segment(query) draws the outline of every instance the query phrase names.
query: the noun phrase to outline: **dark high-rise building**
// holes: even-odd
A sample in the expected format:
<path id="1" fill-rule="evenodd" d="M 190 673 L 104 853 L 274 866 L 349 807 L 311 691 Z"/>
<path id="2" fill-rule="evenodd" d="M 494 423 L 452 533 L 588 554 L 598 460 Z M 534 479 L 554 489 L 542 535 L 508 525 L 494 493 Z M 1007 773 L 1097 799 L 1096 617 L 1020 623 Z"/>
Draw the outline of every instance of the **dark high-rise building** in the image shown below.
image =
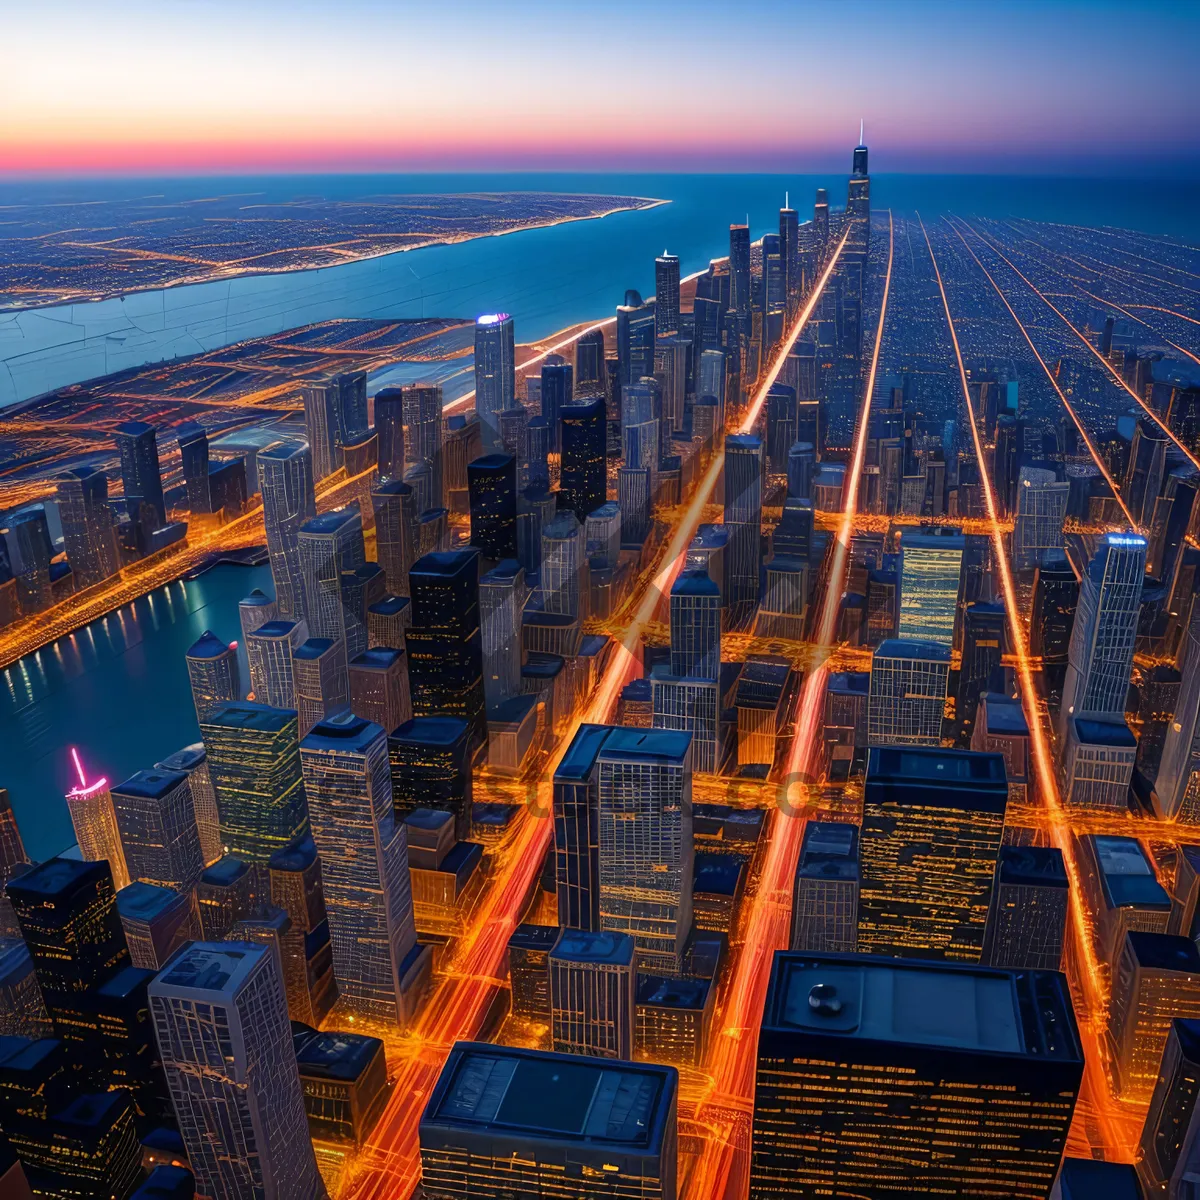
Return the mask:
<path id="1" fill-rule="evenodd" d="M 1002 690 L 1001 660 L 1005 650 L 1007 638 L 1005 607 L 1001 604 L 978 602 L 965 607 L 963 618 L 963 645 L 956 705 L 957 724 L 964 742 L 969 740 L 980 698 L 987 690 Z"/>
<path id="2" fill-rule="evenodd" d="M 581 335 L 575 343 L 574 381 L 576 389 L 581 395 L 603 394 L 606 388 L 605 343 L 603 330 L 595 329 Z"/>
<path id="3" fill-rule="evenodd" d="M 474 460 L 467 468 L 470 499 L 471 543 L 483 557 L 497 561 L 516 557 L 517 470 L 514 455 L 496 452 Z"/>
<path id="4" fill-rule="evenodd" d="M 634 940 L 629 934 L 562 928 L 548 959 L 550 985 L 552 1045 L 556 1052 L 622 1060 L 632 1058 L 635 998 Z"/>
<path id="5" fill-rule="evenodd" d="M 862 881 L 859 907 L 858 946 L 862 952 L 915 958 L 980 961 L 1008 797 L 1004 760 L 1000 754 L 918 747 L 876 746 L 869 751 L 860 846 Z"/>
<path id="6" fill-rule="evenodd" d="M 548 957 L 560 933 L 560 927 L 556 925 L 539 925 L 526 923 L 518 926 L 508 940 L 508 958 L 512 1012 L 527 1019 L 549 1026 L 551 1019 Z"/>
<path id="7" fill-rule="evenodd" d="M 513 318 L 506 313 L 482 315 L 476 319 L 474 361 L 476 410 L 481 428 L 484 453 L 495 453 L 501 449 L 498 419 L 500 413 L 510 409 L 515 403 L 515 350 Z"/>
<path id="8" fill-rule="evenodd" d="M 192 897 L 169 888 L 142 882 L 135 882 L 117 892 L 117 906 L 133 966 L 142 969 L 156 971 L 162 968 L 173 953 L 183 944 L 197 935 L 198 929 L 194 917 Z"/>
<path id="9" fill-rule="evenodd" d="M 312 451 L 304 442 L 282 442 L 260 452 L 257 457 L 265 534 L 279 617 L 297 621 L 305 616 L 303 574 L 301 565 L 298 536 L 301 525 L 316 515 Z"/>
<path id="10" fill-rule="evenodd" d="M 166 515 L 155 427 L 140 421 L 129 421 L 118 425 L 113 433 L 120 456 L 125 506 L 132 520 L 149 531 L 163 526 L 166 522 Z M 141 511 L 142 505 L 149 505 L 152 513 L 144 517 Z"/>
<path id="11" fill-rule="evenodd" d="M 672 587 L 670 597 L 670 674 L 680 678 L 717 680 L 720 674 L 721 658 L 721 590 L 709 576 L 707 570 L 698 567 L 682 570 Z"/>
<path id="12" fill-rule="evenodd" d="M 785 292 L 790 305 L 798 298 L 801 286 L 800 269 L 798 215 L 797 210 L 786 205 L 779 211 L 779 231 L 780 249 L 784 275 Z"/>
<path id="13" fill-rule="evenodd" d="M 141 771 L 111 789 L 112 800 L 131 880 L 167 887 L 186 894 L 192 891 L 204 867 L 188 773 L 180 771 L 164 771 L 153 768 Z"/>
<path id="14" fill-rule="evenodd" d="M 618 1196 L 675 1199 L 676 1189 L 678 1075 L 674 1067 L 597 1060 L 482 1043 L 458 1042 L 452 1050 L 420 1120 L 421 1184 L 427 1200 L 497 1200 L 506 1195 L 548 1196 L 567 1187 L 573 1200 Z"/>
<path id="15" fill-rule="evenodd" d="M 561 356 L 553 353 L 545 359 L 541 371 L 541 399 L 540 416 L 546 421 L 549 434 L 548 452 L 553 453 L 561 450 L 561 414 L 563 409 L 574 401 L 573 367 Z"/>
<path id="16" fill-rule="evenodd" d="M 829 206 L 827 190 L 823 188 L 817 188 L 815 198 L 812 231 L 818 254 L 822 256 L 829 237 Z"/>
<path id="17" fill-rule="evenodd" d="M 555 871 L 559 925 L 584 930 L 599 930 L 600 922 L 598 756 L 610 731 L 610 726 L 585 724 L 579 728 L 554 773 Z"/>
<path id="18" fill-rule="evenodd" d="M 731 435 L 726 440 L 726 457 L 724 467 L 724 522 L 731 532 L 726 559 L 726 602 L 731 611 L 731 622 L 736 624 L 746 619 L 758 603 L 762 556 L 761 517 L 762 512 L 763 446 L 761 439 L 753 435 Z"/>
<path id="19" fill-rule="evenodd" d="M 0 531 L 12 537 L 14 554 L 11 568 L 16 578 L 16 591 L 20 612 L 26 615 L 43 611 L 54 603 L 50 567 L 53 552 L 45 508 L 39 504 L 22 510 L 12 515 L 8 530 Z M 0 544 L 6 540 L 0 535 Z"/>
<path id="20" fill-rule="evenodd" d="M 340 640 L 313 637 L 308 639 L 294 650 L 292 658 L 292 673 L 297 723 L 296 737 L 303 737 L 324 716 L 333 714 L 348 705 L 349 699 L 346 645 Z"/>
<path id="21" fill-rule="evenodd" d="M 984 1183 L 999 1196 L 1044 1200 L 1057 1174 L 1083 1072 L 1083 1055 L 1065 977 L 1053 972 L 1022 972 L 897 960 L 869 955 L 851 957 L 779 952 L 775 956 L 758 1044 L 749 1193 L 750 1200 L 825 1195 L 876 1198 L 974 1194 Z"/>
<path id="22" fill-rule="evenodd" d="M 1079 593 L 1079 584 L 1063 550 L 1048 550 L 1043 554 L 1036 570 L 1030 624 L 1030 654 L 1042 657 L 1044 667 L 1057 666 L 1065 669 Z"/>
<path id="23" fill-rule="evenodd" d="M 729 235 L 730 288 L 729 310 L 737 315 L 745 317 L 749 315 L 751 304 L 751 268 L 750 233 L 748 225 L 730 224 Z"/>
<path id="24" fill-rule="evenodd" d="M 1018 970 L 1060 970 L 1068 912 L 1068 882 L 1061 851 L 1054 847 L 1006 846 L 1000 850 L 992 908 L 986 940 L 985 959 L 990 965 Z"/>
<path id="25" fill-rule="evenodd" d="M 28 868 L 29 861 L 7 789 L 0 788 L 0 938 L 19 936 L 19 928 L 10 902 L 4 892 L 7 883 Z"/>
<path id="26" fill-rule="evenodd" d="M 265 869 L 272 855 L 308 831 L 308 817 L 300 765 L 296 712 L 244 701 L 220 705 L 201 726 L 210 774 L 220 811 L 222 845 L 226 852 L 258 870 Z"/>
<path id="27" fill-rule="evenodd" d="M 386 387 L 379 390 L 374 397 L 374 426 L 378 443 L 378 468 L 380 480 L 402 479 L 406 460 L 404 429 L 406 423 L 404 410 L 405 390 L 399 387 Z"/>
<path id="28" fill-rule="evenodd" d="M 63 531 L 64 545 L 77 589 L 87 588 L 110 578 L 120 568 L 112 510 L 108 502 L 108 481 L 104 472 L 90 467 L 70 469 L 57 482 L 58 511 Z"/>
<path id="29" fill-rule="evenodd" d="M 858 902 L 860 882 L 858 828 L 852 824 L 810 821 L 806 825 L 793 893 L 791 950 L 813 953 L 854 953 L 857 945 Z"/>
<path id="30" fill-rule="evenodd" d="M 452 716 L 465 720 L 471 728 L 473 737 L 481 741 L 487 736 L 482 673 L 482 649 L 479 622 L 479 555 L 475 549 L 429 553 L 415 563 L 410 573 L 413 621 L 405 633 L 413 717 Z"/>
<path id="31" fill-rule="evenodd" d="M 665 250 L 663 254 L 656 259 L 655 268 L 656 295 L 655 300 L 655 338 L 680 332 L 680 261 L 677 255 L 668 254 Z"/>
<path id="32" fill-rule="evenodd" d="M 347 506 L 317 515 L 305 522 L 298 531 L 299 557 L 303 583 L 305 612 L 310 636 L 344 643 L 349 658 L 366 649 L 365 611 L 358 614 L 345 603 L 342 581 L 344 572 L 353 571 L 366 565 L 362 517 L 358 502 L 352 500 Z"/>
<path id="33" fill-rule="evenodd" d="M 561 473 L 560 480 L 560 501 L 563 508 L 573 509 L 579 522 L 584 523 L 589 515 L 605 503 L 607 494 L 606 421 L 605 399 L 601 396 L 594 396 L 564 406 L 560 412 Z"/>
<path id="34" fill-rule="evenodd" d="M 653 305 L 644 304 L 639 293 L 630 289 L 625 295 L 625 303 L 617 307 L 617 329 L 616 333 L 620 383 L 626 385 L 633 383 L 645 376 L 652 374 L 655 343 L 655 311 Z"/>
<path id="35" fill-rule="evenodd" d="M 209 485 L 209 448 L 207 434 L 199 422 L 191 421 L 179 425 L 176 429 L 189 511 L 193 513 L 208 513 L 212 511 L 211 495 Z"/>
<path id="36" fill-rule="evenodd" d="M 455 839 L 463 840 L 470 836 L 472 813 L 472 727 L 459 717 L 417 716 L 388 733 L 388 745 L 393 801 L 397 814 L 403 817 L 421 808 L 432 807 L 453 813 Z"/>
<path id="37" fill-rule="evenodd" d="M 410 485 L 397 478 L 390 478 L 380 482 L 372 490 L 372 504 L 375 521 L 376 543 L 376 559 L 383 571 L 388 592 L 394 596 L 408 596 L 408 573 L 415 559 L 415 527 L 416 517 L 414 492 Z"/>
<path id="38" fill-rule="evenodd" d="M 1171 1200 L 1183 1200 L 1194 1193 L 1200 1178 L 1200 1116 L 1196 1102 L 1200 1092 L 1200 1021 L 1193 1019 L 1177 1019 L 1172 1021 L 1157 1081 L 1141 1137 L 1138 1171 L 1148 1197 L 1167 1197 Z"/>
<path id="39" fill-rule="evenodd" d="M 365 651 L 351 660 L 348 666 L 350 709 L 356 715 L 381 726 L 386 731 L 392 731 L 412 717 L 404 650 L 388 647 L 374 647 Z"/>
<path id="40" fill-rule="evenodd" d="M 318 483 L 343 466 L 344 432 L 342 428 L 339 389 L 335 380 L 308 380 L 302 389 L 304 407 L 306 437 L 312 453 L 313 481 Z"/>

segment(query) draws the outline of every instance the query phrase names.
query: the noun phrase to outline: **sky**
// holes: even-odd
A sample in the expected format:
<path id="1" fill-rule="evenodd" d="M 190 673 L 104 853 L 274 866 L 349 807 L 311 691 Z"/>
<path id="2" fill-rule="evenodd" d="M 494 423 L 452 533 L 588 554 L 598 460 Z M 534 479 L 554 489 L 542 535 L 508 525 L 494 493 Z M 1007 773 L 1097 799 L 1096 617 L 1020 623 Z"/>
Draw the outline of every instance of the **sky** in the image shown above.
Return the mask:
<path id="1" fill-rule="evenodd" d="M 65 175 L 317 171 L 492 170 L 824 170 L 842 164 L 864 118 L 874 171 L 1120 174 L 1169 167 L 1200 175 L 1200 104 L 1192 81 L 1200 40 L 1198 0 L 599 0 L 342 0 L 326 3 L 291 0 L 0 0 L 5 55 L 0 75 L 0 173 Z"/>

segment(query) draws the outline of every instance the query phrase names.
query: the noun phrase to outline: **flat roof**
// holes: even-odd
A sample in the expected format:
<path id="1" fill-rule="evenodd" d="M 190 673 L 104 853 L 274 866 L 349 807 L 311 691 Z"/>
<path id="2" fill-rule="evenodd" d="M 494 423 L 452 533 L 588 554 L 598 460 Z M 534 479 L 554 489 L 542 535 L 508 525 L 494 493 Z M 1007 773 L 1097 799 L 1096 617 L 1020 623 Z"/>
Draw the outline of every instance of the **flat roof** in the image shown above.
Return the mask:
<path id="1" fill-rule="evenodd" d="M 965 539 L 960 527 L 952 526 L 935 526 L 917 529 L 905 528 L 901 534 L 901 552 L 910 548 L 945 550 L 962 550 L 965 546 Z"/>
<path id="2" fill-rule="evenodd" d="M 1129 749 L 1136 749 L 1137 741 L 1124 719 L 1107 720 L 1093 717 L 1072 717 L 1071 721 L 1075 729 L 1078 743 Z"/>
<path id="3" fill-rule="evenodd" d="M 205 724 L 229 728 L 244 728 L 269 733 L 281 733 L 290 723 L 294 724 L 298 716 L 294 709 L 282 709 L 251 701 L 240 700 L 222 702 L 206 720 Z"/>
<path id="4" fill-rule="evenodd" d="M 870 749 L 865 780 L 867 802 L 878 796 L 891 796 L 909 804 L 926 804 L 974 811 L 1003 812 L 1007 805 L 1007 776 L 1003 757 L 997 753 L 930 747 L 879 746 Z"/>
<path id="5" fill-rule="evenodd" d="M 1139 841 L 1135 838 L 1106 835 L 1084 835 L 1091 836 L 1106 901 L 1113 907 L 1130 907 L 1170 909 L 1170 898 L 1158 881 L 1152 866 Z"/>
<path id="6" fill-rule="evenodd" d="M 945 643 L 915 639 L 890 638 L 881 641 L 874 651 L 874 659 L 890 658 L 896 659 L 944 661 L 949 664 L 952 654 L 951 647 Z"/>
<path id="7" fill-rule="evenodd" d="M 705 568 L 694 566 L 686 569 L 678 575 L 671 589 L 671 596 L 706 596 L 720 599 L 720 588 L 710 577 Z"/>
<path id="8" fill-rule="evenodd" d="M 477 1043 L 456 1043 L 424 1120 L 517 1130 L 536 1137 L 604 1142 L 644 1147 L 661 1137 L 661 1106 L 673 1095 L 678 1074 L 670 1067 L 595 1059 Z"/>
<path id="9" fill-rule="evenodd" d="M 865 697 L 869 694 L 870 672 L 840 672 L 832 673 L 828 678 L 827 691 L 842 694 L 851 694 Z"/>
<path id="10" fill-rule="evenodd" d="M 387 670 L 404 657 L 404 650 L 380 646 L 369 648 L 350 660 L 349 666 L 353 667 L 368 668 L 379 670 Z"/>
<path id="11" fill-rule="evenodd" d="M 460 718 L 448 716 L 417 716 L 403 723 L 389 734 L 389 741 L 441 747 L 447 747 L 455 745 L 465 737 L 469 729 L 468 723 Z"/>
<path id="12" fill-rule="evenodd" d="M 268 861 L 269 870 L 290 871 L 302 871 L 308 869 L 316 860 L 317 850 L 310 831 L 272 854 Z"/>
<path id="13" fill-rule="evenodd" d="M 553 948 L 561 929 L 556 925 L 542 925 L 530 923 L 523 923 L 516 928 L 509 939 L 508 946 L 523 949 L 543 950 L 548 951 Z"/>
<path id="14" fill-rule="evenodd" d="M 138 772 L 121 783 L 111 788 L 111 793 L 139 798 L 156 800 L 168 795 L 189 779 L 186 772 L 147 768 Z"/>
<path id="15" fill-rule="evenodd" d="M 1029 736 L 1029 728 L 1021 703 L 1001 693 L 987 692 L 981 697 L 985 703 L 987 733 L 1002 736 Z"/>
<path id="16" fill-rule="evenodd" d="M 1191 938 L 1160 933 L 1131 930 L 1126 933 L 1126 939 L 1133 951 L 1138 964 L 1149 969 L 1182 972 L 1200 975 L 1200 950 Z"/>
<path id="17" fill-rule="evenodd" d="M 112 874 L 106 860 L 92 862 L 58 856 L 36 865 L 8 883 L 7 888 L 9 894 L 25 894 L 32 898 L 58 896 L 68 892 L 81 883 L 90 879 Z"/>
<path id="18" fill-rule="evenodd" d="M 264 623 L 246 636 L 251 637 L 265 637 L 288 638 L 297 626 L 297 622 L 284 619 L 276 619 Z"/>
<path id="19" fill-rule="evenodd" d="M 581 782 L 589 777 L 595 765 L 597 758 L 611 731 L 611 726 L 596 724 L 581 724 L 554 773 L 554 781 L 573 782 Z"/>
<path id="20" fill-rule="evenodd" d="M 775 953 L 763 1026 L 772 1029 L 816 1036 L 942 1050 L 988 1053 L 1006 1056 L 1083 1060 L 1063 977 L 1054 972 L 1032 972 L 915 961 L 868 955 L 819 955 L 782 951 Z M 1040 1021 L 1038 1046 L 1027 1047 L 1027 1021 Z M 1022 990 L 1037 987 L 1037 995 L 1022 1002 Z"/>
<path id="21" fill-rule="evenodd" d="M 356 503 L 347 506 L 329 511 L 310 518 L 299 527 L 299 534 L 312 534 L 321 535 L 336 532 L 355 519 L 361 520 L 361 512 Z"/>
<path id="22" fill-rule="evenodd" d="M 208 942 L 197 941 L 191 943 L 173 957 L 168 965 L 155 979 L 150 990 L 161 993 L 168 993 L 176 989 L 229 995 L 237 990 L 268 951 L 264 945 L 240 941 Z"/>
<path id="23" fill-rule="evenodd" d="M 632 965 L 636 943 L 630 935 L 613 931 L 592 931 L 563 928 L 552 950 L 552 958 L 583 963 L 608 963 L 616 965 Z"/>
<path id="24" fill-rule="evenodd" d="M 395 615 L 411 604 L 411 599 L 406 597 L 387 595 L 380 601 L 368 607 L 368 612 L 383 616 Z"/>
<path id="25" fill-rule="evenodd" d="M 1000 851 L 998 864 L 999 868 L 998 878 L 1001 883 L 1067 889 L 1068 883 L 1062 852 L 1055 847 L 1015 846 L 1003 846 Z"/>
<path id="26" fill-rule="evenodd" d="M 319 1032 L 300 1043 L 300 1038 L 293 1038 L 297 1045 L 296 1060 L 302 1076 L 350 1081 L 357 1080 L 383 1050 L 383 1042 L 376 1038 L 351 1032 Z"/>
<path id="27" fill-rule="evenodd" d="M 333 640 L 326 638 L 311 637 L 293 651 L 293 658 L 304 660 L 314 660 L 319 658 L 330 651 L 335 645 Z"/>
<path id="28" fill-rule="evenodd" d="M 436 551 L 428 553 L 417 559 L 410 570 L 410 574 L 449 577 L 453 577 L 467 570 L 477 571 L 476 560 L 479 554 L 475 548 L 449 551 Z"/>
<path id="29" fill-rule="evenodd" d="M 1143 1193 L 1138 1180 L 1136 1169 L 1128 1164 L 1112 1163 L 1095 1160 L 1065 1157 L 1062 1162 L 1058 1183 L 1061 1193 L 1061 1200 L 1142 1200 Z"/>
<path id="30" fill-rule="evenodd" d="M 161 770 L 190 772 L 206 761 L 206 750 L 202 741 L 184 747 L 160 760 L 154 765 Z"/>
<path id="31" fill-rule="evenodd" d="M 116 901 L 119 914 L 122 918 L 149 922 L 167 912 L 188 905 L 187 897 L 173 889 L 136 880 L 116 893 Z"/>
<path id="32" fill-rule="evenodd" d="M 736 893 L 738 884 L 745 868 L 743 860 L 736 855 L 718 853 L 706 851 L 696 851 L 694 855 L 693 882 L 693 893 L 728 896 L 732 898 Z"/>
<path id="33" fill-rule="evenodd" d="M 205 869 L 200 876 L 200 884 L 212 886 L 227 887 L 246 875 L 249 870 L 248 865 L 241 859 L 231 854 L 226 854 L 215 863 Z"/>
<path id="34" fill-rule="evenodd" d="M 859 873 L 858 841 L 859 831 L 856 825 L 838 822 L 821 822 L 811 821 L 806 825 L 800 855 L 800 874 L 808 878 L 827 878 L 856 879 Z"/>
<path id="35" fill-rule="evenodd" d="M 712 981 L 708 979 L 685 977 L 667 977 L 639 974 L 637 978 L 636 1004 L 640 1006 L 701 1011 L 705 1008 L 712 990 Z"/>
<path id="36" fill-rule="evenodd" d="M 617 726 L 612 729 L 600 752 L 600 757 L 606 761 L 621 760 L 652 760 L 681 766 L 694 736 L 690 731 L 676 731 L 661 729 L 645 729 Z"/>

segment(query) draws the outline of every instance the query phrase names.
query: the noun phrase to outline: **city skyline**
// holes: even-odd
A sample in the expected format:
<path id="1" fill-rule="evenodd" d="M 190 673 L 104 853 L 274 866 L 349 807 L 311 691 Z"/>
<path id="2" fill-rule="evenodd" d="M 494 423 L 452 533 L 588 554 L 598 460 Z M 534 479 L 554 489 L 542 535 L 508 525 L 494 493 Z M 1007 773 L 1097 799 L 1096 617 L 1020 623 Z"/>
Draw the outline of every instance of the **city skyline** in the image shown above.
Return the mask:
<path id="1" fill-rule="evenodd" d="M 1200 171 L 1200 139 L 1182 83 L 1200 31 L 1200 12 L 1175 0 L 1060 0 L 963 6 L 942 0 L 861 0 L 835 5 L 756 0 L 732 14 L 708 0 L 563 10 L 543 0 L 496 6 L 463 0 L 436 8 L 357 0 L 336 10 L 320 5 L 260 4 L 249 9 L 221 0 L 198 11 L 126 0 L 119 37 L 109 12 L 67 0 L 8 14 L 12 61 L 5 102 L 10 118 L 0 136 L 0 174 L 185 174 L 274 172 L 480 170 L 769 170 L 834 168 L 862 121 L 881 151 L 875 172 L 1123 173 L 1163 159 L 1188 175 Z M 737 65 L 736 88 L 692 86 L 693 68 L 716 53 Z M 841 58 L 812 51 L 830 40 L 843 42 L 856 67 L 853 89 L 838 83 Z M 627 51 L 630 39 L 665 48 L 647 71 Z M 538 53 L 550 24 L 571 46 L 570 54 Z M 319 63 L 325 86 L 314 90 L 296 63 Z M 1125 30 L 1152 53 L 1125 54 Z M 742 68 L 766 52 L 774 62 L 771 71 Z M 509 70 L 527 58 L 532 70 Z"/>

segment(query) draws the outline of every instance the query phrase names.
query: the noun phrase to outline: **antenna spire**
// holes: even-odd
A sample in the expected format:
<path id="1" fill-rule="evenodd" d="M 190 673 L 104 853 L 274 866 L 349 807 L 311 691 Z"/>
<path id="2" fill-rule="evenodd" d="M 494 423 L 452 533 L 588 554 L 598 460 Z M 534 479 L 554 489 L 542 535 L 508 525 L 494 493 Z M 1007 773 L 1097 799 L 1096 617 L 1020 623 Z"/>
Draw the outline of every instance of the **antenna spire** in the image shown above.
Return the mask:
<path id="1" fill-rule="evenodd" d="M 859 145 L 864 145 L 864 128 L 865 122 L 861 117 L 860 120 L 860 132 Z"/>

